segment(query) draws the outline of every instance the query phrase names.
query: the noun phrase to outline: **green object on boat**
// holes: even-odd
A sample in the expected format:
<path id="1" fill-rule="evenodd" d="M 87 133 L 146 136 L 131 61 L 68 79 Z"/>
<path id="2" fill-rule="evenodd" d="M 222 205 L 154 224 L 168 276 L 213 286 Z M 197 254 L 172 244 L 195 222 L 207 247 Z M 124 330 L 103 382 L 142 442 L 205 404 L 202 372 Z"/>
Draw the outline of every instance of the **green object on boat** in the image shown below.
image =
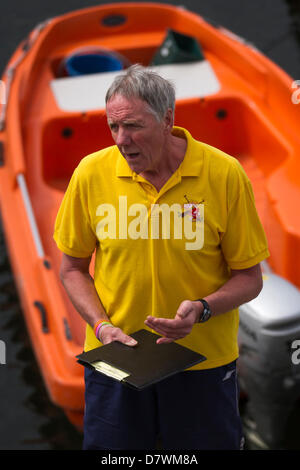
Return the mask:
<path id="1" fill-rule="evenodd" d="M 150 65 L 158 65 L 165 64 L 189 62 L 198 61 L 204 60 L 204 56 L 200 46 L 198 42 L 194 37 L 180 33 L 172 29 L 168 29 L 166 36 L 163 42 L 159 48 L 154 55 Z"/>

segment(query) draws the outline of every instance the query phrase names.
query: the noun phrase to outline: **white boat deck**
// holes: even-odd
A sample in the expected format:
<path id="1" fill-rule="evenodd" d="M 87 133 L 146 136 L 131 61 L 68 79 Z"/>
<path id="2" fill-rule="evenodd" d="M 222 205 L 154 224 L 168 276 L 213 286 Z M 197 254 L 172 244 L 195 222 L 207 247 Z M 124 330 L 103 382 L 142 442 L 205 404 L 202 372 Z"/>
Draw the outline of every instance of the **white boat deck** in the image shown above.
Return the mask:
<path id="1" fill-rule="evenodd" d="M 93 110 L 105 109 L 105 95 L 114 78 L 122 72 L 117 72 L 108 72 L 72 77 L 65 77 L 52 80 L 50 84 L 53 93 L 58 107 L 63 111 L 76 112 L 83 112 Z M 157 72 L 163 77 L 172 81 L 176 89 L 176 96 L 177 100 L 196 98 L 200 98 L 217 93 L 220 89 L 220 83 L 213 69 L 207 60 L 194 62 L 153 66 L 150 69 Z"/>

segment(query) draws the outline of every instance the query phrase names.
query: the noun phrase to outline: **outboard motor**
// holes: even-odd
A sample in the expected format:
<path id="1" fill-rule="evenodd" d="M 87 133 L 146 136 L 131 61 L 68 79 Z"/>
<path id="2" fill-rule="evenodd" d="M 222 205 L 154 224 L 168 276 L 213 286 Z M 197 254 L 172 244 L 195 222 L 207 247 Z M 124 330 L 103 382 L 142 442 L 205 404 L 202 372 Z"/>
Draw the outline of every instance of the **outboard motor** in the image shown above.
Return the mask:
<path id="1" fill-rule="evenodd" d="M 250 448 L 272 449 L 281 448 L 287 428 L 288 418 L 300 397 L 300 291 L 293 285 L 279 276 L 270 272 L 263 275 L 263 288 L 259 296 L 250 302 L 240 307 L 240 318 L 239 339 L 240 357 L 238 361 L 239 382 L 241 390 L 241 395 L 246 394 L 246 405 L 243 415 L 246 442 L 250 443 Z"/>

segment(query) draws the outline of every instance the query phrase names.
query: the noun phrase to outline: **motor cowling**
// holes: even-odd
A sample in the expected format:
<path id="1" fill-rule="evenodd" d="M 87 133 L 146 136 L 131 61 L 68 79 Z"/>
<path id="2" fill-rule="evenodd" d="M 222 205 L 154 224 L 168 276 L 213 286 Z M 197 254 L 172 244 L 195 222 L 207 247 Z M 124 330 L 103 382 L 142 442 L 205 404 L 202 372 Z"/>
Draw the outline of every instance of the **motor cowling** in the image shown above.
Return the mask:
<path id="1" fill-rule="evenodd" d="M 263 288 L 258 297 L 240 307 L 239 345 L 240 355 L 238 362 L 239 381 L 241 390 L 247 397 L 247 404 L 245 414 L 247 422 L 251 422 L 250 438 L 257 435 L 266 448 L 276 448 L 282 444 L 286 430 L 288 418 L 300 395 L 300 357 L 295 349 L 300 342 L 300 291 L 291 283 L 277 275 L 270 273 L 263 275 Z"/>

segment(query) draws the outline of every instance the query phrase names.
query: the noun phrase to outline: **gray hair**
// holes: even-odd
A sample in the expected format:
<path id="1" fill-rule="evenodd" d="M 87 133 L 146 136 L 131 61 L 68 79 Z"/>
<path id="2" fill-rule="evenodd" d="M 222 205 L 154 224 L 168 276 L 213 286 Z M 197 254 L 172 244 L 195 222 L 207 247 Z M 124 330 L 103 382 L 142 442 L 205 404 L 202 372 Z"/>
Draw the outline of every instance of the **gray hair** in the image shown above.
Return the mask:
<path id="1" fill-rule="evenodd" d="M 138 98 L 146 102 L 159 121 L 165 116 L 167 109 L 171 108 L 174 116 L 175 106 L 175 90 L 174 86 L 170 81 L 163 78 L 156 72 L 138 64 L 135 64 L 126 69 L 125 72 L 117 76 L 108 90 L 105 99 L 106 103 L 115 95 L 119 94 L 127 98 Z"/>

